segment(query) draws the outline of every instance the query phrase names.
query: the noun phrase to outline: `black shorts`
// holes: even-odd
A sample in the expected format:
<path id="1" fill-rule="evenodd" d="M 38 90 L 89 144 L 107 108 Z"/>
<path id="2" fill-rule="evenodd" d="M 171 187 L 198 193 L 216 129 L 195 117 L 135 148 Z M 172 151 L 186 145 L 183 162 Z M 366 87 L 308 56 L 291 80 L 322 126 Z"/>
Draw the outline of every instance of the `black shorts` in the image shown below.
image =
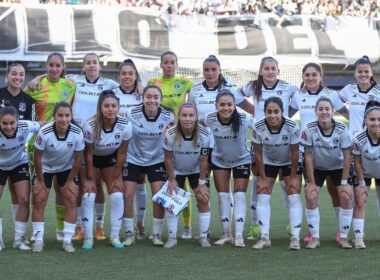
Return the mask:
<path id="1" fill-rule="evenodd" d="M 280 170 L 282 170 L 282 176 L 285 177 L 289 176 L 291 173 L 291 167 L 290 165 L 278 166 L 265 164 L 264 166 L 265 170 L 265 175 L 266 177 L 277 178 L 278 175 Z"/>
<path id="2" fill-rule="evenodd" d="M 3 186 L 6 184 L 8 176 L 11 179 L 12 183 L 15 183 L 26 180 L 26 181 L 30 181 L 30 177 L 29 168 L 28 164 L 23 164 L 19 166 L 18 166 L 12 170 L 0 170 L 0 185 Z"/>
<path id="3" fill-rule="evenodd" d="M 58 183 L 58 187 L 63 187 L 67 181 L 67 177 L 69 176 L 71 170 L 66 170 L 66 171 L 55 173 L 43 173 L 44 181 L 46 188 L 50 189 L 52 185 L 54 175 L 55 176 L 56 176 Z M 76 175 L 73 180 L 78 186 L 79 181 L 78 179 L 78 175 Z M 34 186 L 34 183 L 36 179 L 36 174 L 34 174 L 32 183 Z"/>
<path id="4" fill-rule="evenodd" d="M 93 155 L 93 166 L 101 169 L 114 166 L 116 164 L 117 154 L 117 149 L 113 154 L 109 155 L 101 156 Z"/>
<path id="5" fill-rule="evenodd" d="M 187 177 L 191 188 L 194 189 L 198 187 L 199 181 L 199 173 L 194 173 L 196 174 L 182 175 L 176 175 L 176 179 L 179 187 L 183 189 L 184 189 L 185 182 L 186 178 Z M 206 180 L 206 186 L 210 187 L 209 183 L 209 181 L 207 178 Z"/>
<path id="6" fill-rule="evenodd" d="M 320 187 L 322 187 L 325 181 L 327 176 L 331 176 L 330 177 L 333 182 L 335 186 L 339 186 L 341 182 L 343 169 L 333 170 L 321 170 L 315 169 L 314 172 L 314 176 L 315 184 Z"/>
<path id="7" fill-rule="evenodd" d="M 249 179 L 251 170 L 251 165 L 249 164 L 245 164 L 241 165 L 231 168 L 223 168 L 211 163 L 211 169 L 214 170 L 223 170 L 230 171 L 232 170 L 234 179 Z"/>
<path id="8" fill-rule="evenodd" d="M 140 182 L 140 175 L 143 174 L 147 174 L 148 180 L 150 183 L 158 181 L 166 181 L 167 175 L 166 177 L 166 172 L 164 162 L 153 165 L 147 166 L 141 166 L 130 163 L 129 162 L 125 168 L 124 166 L 123 175 L 123 181 L 129 181 L 136 182 L 136 183 Z"/>

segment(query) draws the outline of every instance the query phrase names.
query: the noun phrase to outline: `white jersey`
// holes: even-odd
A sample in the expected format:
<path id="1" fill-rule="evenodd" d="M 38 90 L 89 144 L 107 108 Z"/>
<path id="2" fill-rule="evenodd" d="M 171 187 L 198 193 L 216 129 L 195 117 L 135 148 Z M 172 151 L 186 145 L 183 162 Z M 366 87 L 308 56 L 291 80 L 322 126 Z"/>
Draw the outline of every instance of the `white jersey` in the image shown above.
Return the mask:
<path id="1" fill-rule="evenodd" d="M 122 144 L 123 142 L 128 141 L 132 138 L 132 124 L 128 120 L 123 117 L 118 116 L 114 125 L 111 130 L 107 131 L 102 129 L 99 141 L 95 141 L 94 129 L 95 125 L 95 119 L 93 118 L 87 121 L 86 122 L 83 128 L 85 142 L 89 144 L 93 144 L 94 148 L 93 154 L 99 156 L 104 156 L 113 154 Z"/>
<path id="2" fill-rule="evenodd" d="M 246 129 L 252 129 L 253 122 L 252 118 L 243 113 L 239 113 L 241 123 L 239 131 L 237 135 L 234 135 L 231 124 L 227 124 L 223 123 L 219 120 L 217 112 L 213 112 L 208 114 L 207 114 L 204 121 L 205 125 L 211 129 L 215 143 L 214 149 L 211 154 L 211 159 L 212 163 L 221 168 L 232 168 L 241 165 L 251 163 L 251 156 L 246 144 Z"/>
<path id="3" fill-rule="evenodd" d="M 340 91 L 340 95 L 344 102 L 347 102 L 349 109 L 349 130 L 352 136 L 363 129 L 363 124 L 365 108 L 368 101 L 373 100 L 380 101 L 380 86 L 374 83 L 369 89 L 365 91 L 360 91 L 358 84 L 349 84 Z"/>
<path id="4" fill-rule="evenodd" d="M 343 102 L 336 91 L 323 87 L 319 91 L 315 93 L 311 93 L 307 91 L 300 90 L 295 93 L 292 99 L 290 107 L 294 109 L 299 111 L 301 125 L 301 129 L 304 130 L 307 123 L 317 120 L 315 109 L 317 100 L 321 97 L 325 97 L 331 100 L 335 110 L 337 111 L 341 110 L 344 106 Z"/>
<path id="5" fill-rule="evenodd" d="M 70 80 L 74 82 L 76 86 L 75 94 L 72 106 L 74 120 L 81 128 L 85 122 L 96 114 L 96 110 L 99 94 L 104 90 L 111 90 L 118 87 L 118 83 L 108 78 L 100 77 L 93 82 L 88 81 L 85 75 L 67 75 L 65 78 Z"/>
<path id="6" fill-rule="evenodd" d="M 380 178 L 380 142 L 376 144 L 372 143 L 371 139 L 369 138 L 367 130 L 363 130 L 355 135 L 353 142 L 352 153 L 355 156 L 361 156 L 361 161 L 363 172 L 365 178 Z"/>
<path id="7" fill-rule="evenodd" d="M 199 173 L 200 155 L 208 155 L 209 143 L 209 136 L 208 131 L 203 127 L 199 127 L 198 140 L 194 148 L 193 142 L 193 138 L 186 138 L 182 135 L 179 145 L 175 142 L 176 127 L 170 128 L 165 135 L 164 142 L 163 146 L 164 150 L 172 152 L 173 156 L 174 171 L 175 175 L 188 175 L 192 174 Z"/>
<path id="8" fill-rule="evenodd" d="M 0 128 L 0 155 L 1 153 L 0 162 L 0 170 L 6 170 L 4 171 L 12 170 L 18 166 L 28 163 L 28 159 L 25 150 L 25 143 L 27 142 L 29 133 L 37 133 L 40 127 L 39 122 L 25 121 L 20 120 L 19 122 L 14 136 L 10 137 L 6 136 Z"/>
<path id="9" fill-rule="evenodd" d="M 298 91 L 298 87 L 292 84 L 290 84 L 282 80 L 278 80 L 273 87 L 267 87 L 264 83 L 262 86 L 262 94 L 259 101 L 254 97 L 253 98 L 253 103 L 255 107 L 254 113 L 254 117 L 257 121 L 265 117 L 264 106 L 265 100 L 271 97 L 278 97 L 282 99 L 284 111 L 283 114 L 285 116 L 289 116 L 289 109 L 290 101 L 294 94 Z M 246 97 L 254 96 L 254 92 L 255 88 L 256 80 L 247 84 L 243 87 L 241 89 L 242 94 Z"/>
<path id="10" fill-rule="evenodd" d="M 119 87 L 118 87 L 113 90 L 115 94 L 120 100 L 120 102 L 119 115 L 124 116 L 126 116 L 128 112 L 129 114 L 131 110 L 131 109 L 142 103 L 142 95 L 136 92 L 126 92 Z"/>
<path id="11" fill-rule="evenodd" d="M 208 88 L 206 81 L 202 83 L 197 85 L 192 88 L 189 93 L 187 101 L 195 105 L 197 109 L 199 119 L 202 120 L 206 117 L 206 114 L 210 113 L 215 111 L 216 107 L 215 108 L 216 97 L 219 92 L 224 89 L 228 90 L 233 94 L 235 99 L 235 103 L 238 104 L 242 103 L 245 99 L 243 95 L 239 92 L 236 86 L 226 85 L 222 85 L 220 89 L 216 88 Z"/>
<path id="12" fill-rule="evenodd" d="M 50 122 L 42 127 L 38 133 L 34 144 L 34 148 L 42 152 L 42 166 L 43 172 L 52 173 L 56 173 L 66 171 L 72 168 L 74 161 L 74 155 L 76 152 L 80 152 L 84 150 L 84 139 L 82 131 L 78 126 L 71 124 L 69 126 L 66 134 L 64 138 L 60 138 L 57 133 L 54 122 Z"/>
<path id="13" fill-rule="evenodd" d="M 352 145 L 349 132 L 346 126 L 342 123 L 336 120 L 333 120 L 333 129 L 329 136 L 324 134 L 317 121 L 312 122 L 307 124 L 305 129 L 302 131 L 301 144 L 305 147 L 312 149 L 313 159 L 313 165 L 314 169 L 323 170 L 334 170 L 343 168 L 343 150 L 351 149 L 351 145 Z"/>
<path id="14" fill-rule="evenodd" d="M 268 126 L 265 118 L 260 120 L 254 124 L 253 128 L 252 137 L 252 142 L 255 144 L 262 145 L 263 149 L 262 151 L 264 164 L 278 166 L 291 165 L 291 146 L 300 144 L 300 130 L 296 122 L 288 118 L 283 117 L 283 122 L 280 128 L 277 132 L 272 132 Z"/>
<path id="15" fill-rule="evenodd" d="M 128 151 L 128 162 L 141 166 L 148 166 L 160 163 L 164 161 L 163 145 L 164 131 L 168 124 L 174 123 L 174 114 L 170 111 L 162 107 L 160 107 L 156 116 L 155 119 L 149 119 L 145 113 L 143 104 L 141 104 L 132 109 L 130 114 L 127 115 L 128 120 L 132 123 L 133 129 L 133 136 L 129 144 Z"/>

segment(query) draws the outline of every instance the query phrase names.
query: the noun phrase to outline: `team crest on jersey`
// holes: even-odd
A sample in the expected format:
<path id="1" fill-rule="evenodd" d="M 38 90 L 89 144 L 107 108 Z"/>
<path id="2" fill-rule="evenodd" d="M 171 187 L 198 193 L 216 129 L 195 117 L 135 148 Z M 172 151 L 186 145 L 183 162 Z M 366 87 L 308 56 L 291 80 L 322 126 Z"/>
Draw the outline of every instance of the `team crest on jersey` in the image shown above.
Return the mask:
<path id="1" fill-rule="evenodd" d="M 339 142 L 339 138 L 337 137 L 336 136 L 333 140 L 334 145 L 335 144 L 338 144 Z"/>
<path id="2" fill-rule="evenodd" d="M 22 102 L 20 102 L 19 105 L 19 111 L 23 111 L 22 112 L 26 111 L 26 103 Z"/>
<path id="3" fill-rule="evenodd" d="M 66 99 L 69 95 L 70 94 L 66 91 L 65 92 L 64 90 L 63 95 Z"/>
<path id="4" fill-rule="evenodd" d="M 67 145 L 68 148 L 72 148 L 73 147 L 73 143 L 72 142 L 68 142 Z"/>
<path id="5" fill-rule="evenodd" d="M 252 132 L 252 136 L 253 138 L 257 138 L 257 133 L 255 129 L 253 129 Z"/>
<path id="6" fill-rule="evenodd" d="M 103 86 L 99 85 L 98 88 L 98 90 L 103 90 Z"/>
<path id="7" fill-rule="evenodd" d="M 288 139 L 288 135 L 282 135 L 282 139 L 283 141 L 287 141 Z"/>
<path id="8" fill-rule="evenodd" d="M 20 143 L 24 141 L 24 137 L 22 136 L 21 136 L 18 138 Z"/>
<path id="9" fill-rule="evenodd" d="M 307 141 L 307 133 L 304 131 L 303 130 L 301 138 L 306 141 Z M 319 139 L 318 138 L 318 140 L 319 140 Z"/>
<path id="10" fill-rule="evenodd" d="M 161 123 L 158 128 L 161 129 L 165 128 L 164 127 L 164 124 L 162 123 Z"/>
<path id="11" fill-rule="evenodd" d="M 277 95 L 280 96 L 282 96 L 283 92 L 281 91 L 277 91 Z"/>
<path id="12" fill-rule="evenodd" d="M 356 143 L 355 142 L 352 146 L 352 151 L 355 152 L 359 152 L 360 150 L 359 145 Z"/>
<path id="13" fill-rule="evenodd" d="M 370 95 L 368 96 L 369 100 L 374 100 L 376 98 L 372 95 Z"/>
<path id="14" fill-rule="evenodd" d="M 164 144 L 167 145 L 168 145 L 168 141 L 166 135 L 163 140 Z"/>
<path id="15" fill-rule="evenodd" d="M 179 89 L 180 88 L 180 84 L 179 83 L 175 83 L 174 86 L 175 89 Z"/>
<path id="16" fill-rule="evenodd" d="M 116 133 L 118 134 L 115 134 L 115 139 L 120 139 L 120 133 Z"/>
<path id="17" fill-rule="evenodd" d="M 39 134 L 36 139 L 36 143 L 39 145 L 41 145 L 42 141 L 42 138 Z"/>
<path id="18" fill-rule="evenodd" d="M 91 140 L 91 133 L 90 132 L 86 130 L 84 133 L 84 138 L 88 140 Z"/>

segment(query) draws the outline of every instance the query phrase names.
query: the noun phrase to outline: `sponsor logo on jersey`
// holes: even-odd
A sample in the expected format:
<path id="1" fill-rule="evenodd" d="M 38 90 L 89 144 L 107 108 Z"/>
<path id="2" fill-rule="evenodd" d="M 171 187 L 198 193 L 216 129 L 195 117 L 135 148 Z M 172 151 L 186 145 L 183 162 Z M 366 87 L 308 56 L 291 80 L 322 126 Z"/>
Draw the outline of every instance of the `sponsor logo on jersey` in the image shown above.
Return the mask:
<path id="1" fill-rule="evenodd" d="M 19 105 L 19 111 L 25 112 L 26 110 L 26 103 L 22 102 L 20 102 Z"/>

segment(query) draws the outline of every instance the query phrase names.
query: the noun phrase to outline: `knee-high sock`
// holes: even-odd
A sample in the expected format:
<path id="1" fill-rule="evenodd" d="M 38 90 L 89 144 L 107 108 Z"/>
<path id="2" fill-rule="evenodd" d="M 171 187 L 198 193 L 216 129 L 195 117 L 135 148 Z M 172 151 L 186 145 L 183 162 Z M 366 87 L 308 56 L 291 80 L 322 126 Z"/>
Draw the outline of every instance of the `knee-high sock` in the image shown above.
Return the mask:
<path id="1" fill-rule="evenodd" d="M 286 185 L 284 180 L 280 180 L 282 181 L 279 181 L 279 184 L 281 189 L 283 193 L 283 200 L 286 208 L 288 212 L 288 219 L 289 217 L 289 200 L 288 195 L 286 189 Z"/>
<path id="2" fill-rule="evenodd" d="M 258 222 L 256 210 L 258 197 L 257 194 L 257 176 L 253 176 L 252 180 L 252 184 L 251 201 L 250 205 L 251 219 L 251 224 L 254 225 Z"/>
<path id="3" fill-rule="evenodd" d="M 136 223 L 138 227 L 144 227 L 145 212 L 147 203 L 147 196 L 146 185 L 144 184 L 138 184 L 136 187 L 135 201 L 136 213 Z"/>
<path id="4" fill-rule="evenodd" d="M 105 214 L 105 203 L 97 203 L 93 204 L 95 205 L 96 225 L 97 226 L 103 227 Z"/>
<path id="5" fill-rule="evenodd" d="M 306 209 L 306 219 L 308 227 L 309 232 L 312 234 L 313 238 L 320 238 L 319 232 L 320 222 L 320 215 L 318 207 L 314 209 Z"/>
<path id="6" fill-rule="evenodd" d="M 207 238 L 211 217 L 211 212 L 207 212 L 205 213 L 199 213 L 199 237 L 202 238 Z"/>
<path id="7" fill-rule="evenodd" d="M 353 221 L 352 225 L 355 239 L 363 239 L 364 235 L 364 219 L 354 218 L 353 217 Z"/>
<path id="8" fill-rule="evenodd" d="M 293 194 L 288 196 L 289 198 L 289 217 L 290 223 L 292 230 L 292 238 L 294 238 L 299 239 L 300 231 L 301 231 L 302 221 L 303 208 L 300 196 L 299 194 Z"/>
<path id="9" fill-rule="evenodd" d="M 84 231 L 84 237 L 87 238 L 92 238 L 93 236 L 93 229 L 94 211 L 95 193 L 84 193 L 82 197 L 81 211 L 82 213 L 82 224 Z"/>
<path id="10" fill-rule="evenodd" d="M 261 237 L 269 239 L 270 222 L 270 218 L 271 210 L 269 201 L 271 196 L 266 194 L 259 194 L 258 197 L 257 206 L 257 210 L 258 224 L 260 225 L 261 231 Z"/>
<path id="11" fill-rule="evenodd" d="M 124 209 L 123 193 L 119 192 L 115 192 L 115 193 L 110 194 L 110 201 L 111 211 L 110 209 L 111 229 L 110 238 L 112 239 L 116 238 L 118 239 L 119 237 L 121 226 Z"/>
<path id="12" fill-rule="evenodd" d="M 339 214 L 339 226 L 340 238 L 347 238 L 349 232 L 353 217 L 353 209 L 345 209 L 341 208 Z"/>
<path id="13" fill-rule="evenodd" d="M 227 235 L 231 235 L 231 203 L 231 196 L 229 192 L 219 192 L 218 195 L 219 199 L 220 217 L 221 224 L 223 232 L 223 233 Z"/>
<path id="14" fill-rule="evenodd" d="M 177 232 L 178 218 L 177 216 L 173 214 L 168 211 L 166 211 L 166 215 L 168 231 L 168 237 L 171 238 L 176 238 L 177 236 Z"/>
<path id="15" fill-rule="evenodd" d="M 234 195 L 234 207 L 235 227 L 235 236 L 238 237 L 242 237 L 243 235 L 245 221 L 246 213 L 246 193 L 244 192 L 235 192 Z"/>

